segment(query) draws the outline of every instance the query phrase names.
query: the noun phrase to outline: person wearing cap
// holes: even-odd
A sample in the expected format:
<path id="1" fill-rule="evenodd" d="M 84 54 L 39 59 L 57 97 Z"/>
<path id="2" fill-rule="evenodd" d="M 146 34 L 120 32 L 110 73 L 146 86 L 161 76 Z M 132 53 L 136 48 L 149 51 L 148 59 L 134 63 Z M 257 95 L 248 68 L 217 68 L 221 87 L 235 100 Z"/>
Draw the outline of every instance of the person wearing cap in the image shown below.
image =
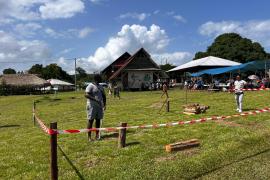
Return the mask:
<path id="1" fill-rule="evenodd" d="M 246 81 L 242 80 L 241 79 L 240 75 L 238 75 L 237 74 L 236 79 L 234 83 L 234 87 L 235 97 L 237 108 L 236 110 L 240 113 L 242 112 L 242 105 L 244 93 L 243 90 L 244 86 L 247 84 Z"/>
<path id="2" fill-rule="evenodd" d="M 85 98 L 87 98 L 87 103 L 86 107 L 87 111 L 87 120 L 88 120 L 87 124 L 87 128 L 90 129 L 93 127 L 93 123 L 95 119 L 96 123 L 96 128 L 100 128 L 101 120 L 102 120 L 104 115 L 104 111 L 106 108 L 106 96 L 103 88 L 100 84 L 102 79 L 100 75 L 95 75 L 94 78 L 94 82 L 89 84 L 86 88 L 85 93 Z M 96 140 L 98 140 L 100 139 L 100 135 L 99 131 L 96 131 Z M 91 136 L 91 132 L 92 131 L 88 132 L 88 141 L 92 141 Z"/>

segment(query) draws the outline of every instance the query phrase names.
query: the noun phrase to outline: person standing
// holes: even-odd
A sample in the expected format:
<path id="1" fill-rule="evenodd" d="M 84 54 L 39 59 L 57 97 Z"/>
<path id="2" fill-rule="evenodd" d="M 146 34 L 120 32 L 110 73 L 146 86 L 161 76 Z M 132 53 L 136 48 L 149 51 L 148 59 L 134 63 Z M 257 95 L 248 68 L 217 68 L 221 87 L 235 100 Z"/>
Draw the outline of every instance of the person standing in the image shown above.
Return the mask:
<path id="1" fill-rule="evenodd" d="M 85 98 L 87 98 L 87 103 L 86 107 L 87 111 L 87 118 L 88 122 L 87 124 L 87 128 L 90 129 L 94 126 L 93 125 L 94 119 L 96 122 L 96 128 L 100 128 L 101 120 L 102 120 L 104 115 L 104 111 L 106 108 L 106 96 L 103 88 L 100 84 L 102 79 L 100 75 L 95 75 L 94 78 L 94 83 L 90 83 L 86 88 L 85 93 Z M 96 132 L 96 140 L 99 140 L 100 138 L 100 134 L 98 130 Z M 92 141 L 91 135 L 91 131 L 89 132 L 88 133 L 88 141 Z"/>
<path id="2" fill-rule="evenodd" d="M 242 112 L 242 103 L 244 94 L 243 89 L 246 84 L 246 81 L 242 80 L 241 81 L 240 75 L 237 75 L 234 84 L 235 97 L 237 108 L 236 110 L 240 113 Z"/>
<path id="3" fill-rule="evenodd" d="M 113 90 L 114 92 L 114 98 L 118 97 L 120 100 L 120 89 L 117 83 L 118 82 L 114 82 Z"/>
<path id="4" fill-rule="evenodd" d="M 161 97 L 163 97 L 164 93 L 166 95 L 166 99 L 170 98 L 169 97 L 168 92 L 168 87 L 165 81 L 162 86 L 162 89 L 163 93 Z"/>

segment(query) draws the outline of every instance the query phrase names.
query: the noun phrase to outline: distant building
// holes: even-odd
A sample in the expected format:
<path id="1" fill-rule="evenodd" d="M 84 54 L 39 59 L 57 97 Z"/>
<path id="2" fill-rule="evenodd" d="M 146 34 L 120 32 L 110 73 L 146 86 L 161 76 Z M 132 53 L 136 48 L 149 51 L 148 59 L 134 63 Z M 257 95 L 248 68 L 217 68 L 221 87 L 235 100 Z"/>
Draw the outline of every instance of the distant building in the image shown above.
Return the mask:
<path id="1" fill-rule="evenodd" d="M 50 83 L 53 90 L 62 91 L 68 91 L 73 90 L 75 89 L 75 85 L 68 82 L 63 81 L 58 79 L 48 79 L 47 81 Z M 47 89 L 50 90 L 52 89 Z"/>
<path id="2" fill-rule="evenodd" d="M 109 81 L 113 83 L 117 83 L 120 88 L 126 90 L 131 90 L 138 89 L 136 90 L 146 89 L 151 86 L 151 83 L 164 80 L 164 79 L 168 78 L 167 74 L 162 70 L 160 68 L 153 60 L 150 55 L 145 49 L 141 48 L 135 54 L 131 56 L 130 54 L 126 52 L 118 58 L 112 63 L 102 71 L 103 76 Z"/>
<path id="3" fill-rule="evenodd" d="M 1 94 L 7 94 L 5 95 L 16 94 L 28 94 L 36 92 L 40 92 L 41 88 L 43 88 L 46 86 L 50 85 L 47 81 L 33 74 L 5 74 L 1 76 L 0 77 L 0 88 Z"/>

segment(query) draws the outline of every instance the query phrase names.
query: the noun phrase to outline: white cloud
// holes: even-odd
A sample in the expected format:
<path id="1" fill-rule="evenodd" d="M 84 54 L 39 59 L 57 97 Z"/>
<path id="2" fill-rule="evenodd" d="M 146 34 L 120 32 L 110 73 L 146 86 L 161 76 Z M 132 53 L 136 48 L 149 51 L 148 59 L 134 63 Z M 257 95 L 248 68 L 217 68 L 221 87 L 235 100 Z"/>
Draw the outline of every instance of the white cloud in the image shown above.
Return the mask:
<path id="1" fill-rule="evenodd" d="M 156 15 L 157 14 L 161 11 L 160 10 L 156 10 L 152 13 Z"/>
<path id="2" fill-rule="evenodd" d="M 168 16 L 169 16 L 178 21 L 184 23 L 188 21 L 181 15 L 177 14 L 173 11 L 170 11 L 166 13 L 167 15 Z"/>
<path id="3" fill-rule="evenodd" d="M 89 27 L 85 27 L 81 29 L 74 29 L 76 28 L 66 30 L 64 31 L 57 31 L 51 28 L 48 28 L 44 29 L 44 32 L 49 36 L 56 39 L 61 38 L 83 38 L 87 37 L 90 33 L 94 32 L 94 29 L 93 29 Z"/>
<path id="4" fill-rule="evenodd" d="M 138 21 L 142 21 L 144 20 L 148 17 L 152 15 L 151 14 L 145 13 L 138 13 L 134 12 L 136 13 L 132 13 L 128 12 L 130 13 L 122 14 L 118 17 L 121 19 L 123 19 L 130 18 L 140 20 Z"/>
<path id="5" fill-rule="evenodd" d="M 57 1 L 52 1 L 48 2 L 43 5 L 39 7 L 39 10 L 43 19 L 50 19 L 65 18 L 69 18 L 75 15 L 75 14 L 83 12 L 84 8 L 84 3 L 80 0 L 55 0 Z"/>
<path id="6" fill-rule="evenodd" d="M 87 37 L 90 33 L 94 31 L 93 29 L 89 27 L 86 27 L 84 28 L 80 30 L 79 29 L 78 36 L 79 38 L 83 38 Z"/>
<path id="7" fill-rule="evenodd" d="M 166 62 L 174 65 L 178 65 L 177 66 L 185 63 L 190 61 L 193 57 L 193 54 L 192 54 L 188 52 L 175 52 L 171 53 L 167 53 L 155 54 L 152 55 L 153 59 L 154 59 L 161 64 L 165 64 Z"/>
<path id="8" fill-rule="evenodd" d="M 36 40 L 26 41 L 28 40 L 19 40 L 15 38 L 11 35 L 10 34 L 3 31 L 0 31 L 0 55 L 1 70 L 6 67 L 9 66 L 14 66 L 13 62 L 20 62 L 16 68 L 23 68 L 21 67 L 25 65 L 28 63 L 24 61 L 33 61 L 37 60 L 39 61 L 50 58 L 50 51 L 46 43 L 42 41 Z M 2 62 L 6 62 L 5 64 L 1 63 Z M 20 69 L 23 70 L 25 69 Z"/>
<path id="9" fill-rule="evenodd" d="M 14 29 L 14 31 L 18 34 L 19 34 L 24 37 L 32 37 L 36 34 L 37 30 L 39 30 L 43 27 L 40 24 L 36 23 L 28 23 L 24 24 L 20 23 L 21 24 L 17 24 Z"/>
<path id="10" fill-rule="evenodd" d="M 187 20 L 180 15 L 174 15 L 173 18 L 178 21 L 183 22 L 185 23 L 186 21 Z"/>
<path id="11" fill-rule="evenodd" d="M 243 36 L 249 38 L 250 38 L 255 41 L 259 41 L 261 43 L 265 46 L 270 46 L 270 20 L 264 20 L 258 21 L 249 21 L 245 22 L 235 21 L 228 21 L 214 22 L 210 21 L 203 24 L 199 27 L 199 33 L 206 36 L 211 37 L 215 37 L 221 34 L 226 33 L 233 32 L 238 33 Z"/>
<path id="12" fill-rule="evenodd" d="M 132 25 L 126 25 L 122 26 L 121 30 L 115 35 L 109 38 L 107 42 L 104 46 L 98 47 L 94 53 L 87 58 L 82 58 L 78 59 L 77 63 L 78 67 L 82 67 L 89 72 L 98 72 L 102 70 L 108 65 L 125 52 L 128 52 L 132 54 L 142 47 L 146 49 L 152 56 L 153 60 L 159 65 L 162 59 L 164 64 L 166 60 L 175 65 L 179 65 L 188 61 L 193 57 L 191 53 L 187 52 L 181 52 L 165 53 L 170 41 L 167 35 L 165 30 L 158 26 L 153 24 L 149 27 L 134 24 Z M 73 66 L 74 61 L 65 60 L 64 58 L 60 58 L 58 62 L 62 67 L 72 74 L 74 73 Z"/>
<path id="13" fill-rule="evenodd" d="M 90 0 L 90 2 L 92 2 L 94 4 L 100 4 L 105 1 L 107 0 Z"/>
<path id="14" fill-rule="evenodd" d="M 31 20 L 48 19 L 65 18 L 69 18 L 75 15 L 75 14 L 83 12 L 84 8 L 84 4 L 83 0 L 5 0 L 7 1 L 1 0 L 0 3 L 0 19 L 10 19 L 27 20 L 27 21 Z"/>

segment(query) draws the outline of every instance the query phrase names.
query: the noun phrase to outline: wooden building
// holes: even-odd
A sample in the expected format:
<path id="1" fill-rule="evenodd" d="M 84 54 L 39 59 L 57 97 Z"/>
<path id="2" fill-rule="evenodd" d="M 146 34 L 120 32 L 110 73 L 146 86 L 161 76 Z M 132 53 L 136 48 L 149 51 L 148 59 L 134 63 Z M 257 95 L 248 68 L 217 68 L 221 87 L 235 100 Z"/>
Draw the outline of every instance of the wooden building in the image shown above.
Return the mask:
<path id="1" fill-rule="evenodd" d="M 102 71 L 102 73 L 109 82 L 116 83 L 120 86 L 121 89 L 126 90 L 137 90 L 148 89 L 151 85 L 151 83 L 159 82 L 163 81 L 168 78 L 167 74 L 162 70 L 160 68 L 153 60 L 150 55 L 145 49 L 141 48 L 135 54 L 131 56 L 130 54 L 126 52 L 117 59 Z"/>

